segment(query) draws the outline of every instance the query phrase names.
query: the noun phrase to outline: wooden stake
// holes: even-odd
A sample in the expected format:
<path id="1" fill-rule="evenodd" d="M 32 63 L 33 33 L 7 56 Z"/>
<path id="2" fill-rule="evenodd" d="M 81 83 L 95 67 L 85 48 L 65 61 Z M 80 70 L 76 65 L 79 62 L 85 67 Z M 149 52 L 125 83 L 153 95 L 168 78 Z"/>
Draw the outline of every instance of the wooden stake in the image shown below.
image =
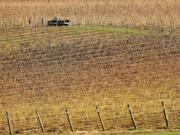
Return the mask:
<path id="1" fill-rule="evenodd" d="M 74 132 L 74 128 L 73 127 L 71 118 L 69 113 L 67 109 L 66 108 L 66 113 L 68 121 L 70 127 L 72 132 Z"/>
<path id="2" fill-rule="evenodd" d="M 13 134 L 11 121 L 10 117 L 8 112 L 6 112 L 7 121 L 9 130 L 9 134 L 12 135 Z"/>
<path id="3" fill-rule="evenodd" d="M 163 112 L 164 117 L 165 121 L 166 127 L 167 129 L 169 127 L 168 118 L 167 120 L 167 115 L 164 102 L 162 100 L 161 104 L 162 102 Z"/>
<path id="4" fill-rule="evenodd" d="M 96 106 L 96 109 L 100 123 L 103 131 L 105 130 L 103 121 L 102 120 L 102 119 L 99 108 L 100 107 Z"/>
<path id="5" fill-rule="evenodd" d="M 44 128 L 43 123 L 39 114 L 37 110 L 36 112 L 37 116 L 40 127 L 42 132 L 44 132 Z"/>
<path id="6" fill-rule="evenodd" d="M 137 126 L 133 115 L 132 111 L 130 107 L 130 105 L 126 106 L 128 107 L 128 110 L 133 124 L 135 130 L 136 128 L 137 130 Z"/>

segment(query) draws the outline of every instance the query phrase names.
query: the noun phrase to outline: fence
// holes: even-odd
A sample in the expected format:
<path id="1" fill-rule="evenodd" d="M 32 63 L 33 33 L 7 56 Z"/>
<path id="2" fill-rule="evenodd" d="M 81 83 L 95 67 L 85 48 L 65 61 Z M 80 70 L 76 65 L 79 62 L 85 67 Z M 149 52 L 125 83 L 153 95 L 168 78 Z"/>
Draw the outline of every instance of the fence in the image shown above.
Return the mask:
<path id="1" fill-rule="evenodd" d="M 98 32 L 91 27 L 91 30 L 82 33 L 82 29 L 61 29 L 61 30 L 52 28 L 51 29 L 22 29 L 19 35 L 10 31 L 6 31 L 5 37 L 1 39 L 1 49 L 8 53 L 10 48 L 19 48 L 15 45 L 20 43 L 22 50 L 22 59 L 18 57 L 12 52 L 2 55 L 0 67 L 5 75 L 4 74 L 4 79 L 1 83 L 5 92 L 5 96 L 8 92 L 5 90 L 13 91 L 22 89 L 27 90 L 35 89 L 39 90 L 49 88 L 53 88 L 48 85 L 50 80 L 55 86 L 53 90 L 68 89 L 74 86 L 78 89 L 83 89 L 83 93 L 86 88 L 89 88 L 89 82 L 83 79 L 83 73 L 81 76 L 81 80 L 76 79 L 77 74 L 73 74 L 75 69 L 73 65 L 76 61 L 79 65 L 82 63 L 86 67 L 84 71 L 89 78 L 88 69 L 90 63 L 92 67 L 97 64 L 101 69 L 102 68 L 105 74 L 115 70 L 123 73 L 119 75 L 121 78 L 125 71 L 121 64 L 128 65 L 128 62 L 125 57 L 128 52 L 134 52 L 134 57 L 132 58 L 138 58 L 137 61 L 143 61 L 145 66 L 145 62 L 149 57 L 149 55 L 141 55 L 147 53 L 153 45 L 153 50 L 157 50 L 158 46 L 160 49 L 162 41 L 164 41 L 168 50 L 172 50 L 173 54 L 177 53 L 178 58 L 178 49 L 173 49 L 172 40 L 168 39 L 157 40 L 155 37 L 152 38 L 153 42 L 146 45 L 147 40 L 138 39 L 139 41 L 127 38 L 121 42 L 119 40 L 115 40 L 115 35 L 102 31 Z M 169 107 L 165 106 L 167 104 L 162 103 L 162 105 L 159 103 L 161 107 L 156 111 L 151 112 L 147 111 L 137 112 L 137 109 L 132 104 L 128 105 L 124 111 L 109 109 L 102 106 L 95 106 L 79 113 L 75 113 L 72 108 L 65 108 L 56 113 L 48 113 L 45 111 L 39 111 L 33 112 L 28 116 L 22 116 L 25 114 L 20 112 L 19 116 L 12 111 L 8 111 L 0 120 L 0 134 L 12 133 L 19 133 L 28 131 L 33 132 L 47 132 L 64 131 L 71 130 L 69 131 L 90 130 L 111 130 L 147 128 L 149 129 L 158 128 L 179 128 L 180 123 L 179 120 L 180 110 L 172 108 L 169 104 Z M 120 85 L 120 80 L 114 79 L 116 77 L 108 79 L 108 83 L 101 85 L 104 80 L 99 81 L 99 79 L 95 85 L 91 83 L 91 87 L 99 87 L 99 89 L 116 87 Z M 68 40 L 76 41 L 80 39 L 79 36 L 84 39 L 88 39 L 89 43 L 77 42 L 76 44 L 60 45 L 56 48 L 51 47 L 51 43 L 58 44 L 59 41 Z M 69 77 L 67 82 L 67 78 L 62 78 L 58 80 L 55 76 L 53 80 L 47 78 L 53 78 L 50 73 L 52 72 L 60 72 L 59 78 L 65 75 Z M 123 46 L 129 43 L 137 44 L 138 49 L 126 48 Z M 63 66 L 69 61 L 74 61 L 70 65 L 67 71 L 61 71 Z M 42 66 L 48 66 L 54 64 L 54 68 L 50 68 L 46 73 L 42 70 Z M 6 76 L 13 80 L 17 80 L 16 83 L 9 86 L 7 82 Z M 164 72 L 158 71 L 159 68 L 155 68 L 155 73 L 164 74 Z M 33 70 L 29 69 L 22 69 L 27 66 L 34 66 Z M 37 45 L 38 46 L 44 46 L 38 50 L 32 47 Z M 166 51 L 168 58 L 173 59 L 172 55 Z M 79 56 L 83 55 L 83 50 L 88 55 L 80 58 Z M 161 48 L 158 52 L 165 52 L 165 48 Z M 107 40 L 103 39 L 106 35 L 109 42 L 105 43 Z M 176 47 L 179 41 L 177 38 L 175 43 Z M 96 37 L 99 40 L 105 40 L 100 42 L 95 40 Z M 76 92 L 72 98 L 78 97 Z M 158 91 L 153 95 L 157 98 Z M 11 46 L 6 50 L 6 48 L 9 44 L 9 41 Z M 156 78 L 158 76 L 153 74 L 151 76 Z M 125 75 L 123 82 L 127 82 Z M 127 73 L 131 74 L 131 73 L 129 68 Z M 62 62 L 62 65 L 55 65 Z M 113 70 L 110 64 L 114 65 Z M 142 48 L 138 45 L 142 43 Z M 12 68 L 15 72 L 10 72 Z M 73 81 L 71 75 L 75 78 Z M 112 36 L 109 40 L 108 36 Z M 31 78 L 32 82 L 28 82 Z M 109 96 L 111 92 L 107 92 Z M 120 104 L 117 108 L 121 108 Z M 85 24 L 85 29 L 88 28 Z M 100 44 L 103 44 L 100 49 Z M 69 90 L 64 92 L 69 93 Z M 177 98 L 180 95 L 176 94 Z M 154 53 L 150 55 L 153 57 Z M 162 65 L 158 67 L 163 67 L 163 63 Z M 39 77 L 36 76 L 38 72 Z M 151 75 L 145 74 L 149 77 Z M 131 71 L 134 73 L 133 68 Z M 116 93 L 112 96 L 115 97 Z M 144 48 L 144 51 L 140 50 Z M 66 50 L 63 52 L 60 50 Z M 132 95 L 128 95 L 129 98 Z M 136 54 L 142 54 L 140 55 L 135 55 Z M 163 97 L 164 98 L 170 98 L 168 97 Z"/>
<path id="2" fill-rule="evenodd" d="M 82 21 L 81 23 L 77 21 L 73 20 L 71 20 L 71 25 L 77 25 L 84 26 L 85 30 L 87 26 L 88 27 L 99 26 L 105 27 L 106 26 L 110 26 L 116 29 L 119 27 L 123 27 L 128 29 L 127 30 L 132 28 L 145 29 L 157 31 L 162 33 L 166 31 L 171 32 L 178 30 L 179 30 L 180 26 L 178 24 L 177 26 L 173 25 L 174 24 L 170 22 L 169 25 L 164 26 L 156 23 L 157 22 L 152 23 L 148 23 L 139 25 L 135 25 L 134 23 L 121 22 L 121 21 L 117 23 L 107 22 L 96 21 L 98 22 L 85 21 L 84 24 Z M 33 28 L 47 26 L 47 21 L 52 19 L 43 17 L 41 18 L 36 18 L 26 17 L 26 18 L 20 21 L 21 20 L 13 19 L 4 19 L 0 18 L 0 28 L 8 29 L 11 28 L 22 28 L 20 27 L 27 28 Z"/>
<path id="3" fill-rule="evenodd" d="M 4 119 L 0 121 L 0 125 L 4 122 L 3 126 L 0 129 L 0 133 L 6 134 L 7 133 L 12 134 L 17 133 L 21 133 L 29 131 L 32 132 L 48 132 L 65 131 L 69 130 L 73 132 L 77 131 L 81 131 L 98 130 L 102 131 L 109 130 L 134 129 L 141 129 L 139 128 L 146 129 L 155 129 L 153 128 L 160 129 L 172 129 L 179 128 L 180 124 L 179 115 L 180 117 L 180 110 L 173 110 L 173 108 L 166 107 L 164 102 L 162 102 L 161 111 L 156 112 L 138 113 L 130 106 L 132 105 L 127 105 L 126 112 L 117 114 L 111 113 L 108 117 L 107 112 L 107 110 L 102 109 L 101 106 L 94 106 L 94 110 L 91 110 L 91 116 L 89 115 L 88 117 L 84 115 L 77 114 L 73 114 L 70 109 L 66 109 L 61 115 L 57 116 L 53 115 L 55 114 L 48 115 L 44 112 L 37 111 L 31 116 L 21 119 L 21 117 L 17 118 L 15 116 L 11 115 L 11 112 L 6 112 L 6 116 L 5 114 Z M 27 126 L 28 123 L 28 128 Z"/>

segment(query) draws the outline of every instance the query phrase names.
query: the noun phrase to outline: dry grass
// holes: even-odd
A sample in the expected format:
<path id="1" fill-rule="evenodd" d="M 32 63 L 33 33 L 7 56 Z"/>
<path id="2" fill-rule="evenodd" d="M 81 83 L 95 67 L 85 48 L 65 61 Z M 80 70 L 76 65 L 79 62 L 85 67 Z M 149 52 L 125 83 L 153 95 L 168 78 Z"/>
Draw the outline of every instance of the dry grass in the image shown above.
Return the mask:
<path id="1" fill-rule="evenodd" d="M 37 1 L 31 0 L 32 1 L 24 0 L 0 0 L 0 18 L 5 19 L 12 19 L 21 23 L 27 23 L 28 18 L 31 17 L 36 21 L 34 22 L 39 22 L 41 17 L 50 18 L 57 16 L 65 18 L 69 18 L 74 23 L 80 23 L 80 24 L 84 23 L 88 24 L 89 23 L 98 24 L 129 25 L 135 26 L 140 25 L 168 26 L 172 25 L 174 27 L 180 25 L 180 7 L 179 9 L 180 1 L 178 0 L 125 0 L 127 1 L 121 0 L 63 0 L 35 0 Z"/>
<path id="2" fill-rule="evenodd" d="M 4 118 L 4 112 L 9 111 L 12 116 L 14 129 L 18 132 L 31 128 L 36 132 L 39 130 L 35 110 L 38 109 L 41 115 L 47 131 L 60 129 L 68 131 L 67 120 L 64 109 L 68 108 L 71 113 L 76 130 L 98 130 L 100 129 L 95 108 L 99 104 L 102 110 L 102 115 L 107 129 L 129 129 L 132 125 L 127 110 L 127 104 L 131 104 L 139 127 L 150 128 L 164 128 L 163 122 L 162 110 L 160 102 L 164 100 L 168 109 L 168 115 L 170 119 L 171 127 L 176 129 L 179 121 L 175 121 L 179 116 L 179 74 L 177 74 L 179 70 L 179 60 L 178 36 L 166 37 L 156 35 L 134 35 L 114 32 L 100 31 L 96 29 L 74 29 L 70 28 L 62 28 L 50 28 L 27 29 L 9 30 L 9 36 L 12 40 L 15 46 L 20 49 L 2 51 L 0 59 L 1 77 L 0 83 L 1 89 L 0 93 L 1 99 L 1 112 L 0 116 L 2 127 L 7 132 L 6 122 Z M 45 36 L 48 32 L 54 35 L 48 38 Z M 55 44 L 51 47 L 51 42 Z M 23 38 L 22 42 L 18 41 Z M 23 43 L 25 45 L 17 45 Z"/>
<path id="3" fill-rule="evenodd" d="M 71 113 L 72 119 L 76 130 L 98 130 L 100 129 L 95 108 L 96 104 L 100 106 L 104 122 L 107 129 L 117 130 L 122 129 L 130 129 L 132 125 L 127 110 L 127 104 L 131 104 L 139 128 L 164 128 L 164 123 L 162 115 L 162 107 L 160 103 L 163 99 L 166 105 L 170 122 L 170 128 L 178 128 L 180 121 L 179 117 L 180 107 L 179 105 L 180 97 L 179 91 L 180 87 L 179 83 L 180 79 L 179 35 L 175 34 L 153 33 L 151 31 L 140 29 L 130 29 L 119 27 L 105 27 L 93 26 L 93 28 L 72 26 L 67 28 L 26 27 L 24 28 L 19 27 L 0 29 L 0 130 L 0 134 L 7 133 L 7 124 L 4 114 L 6 111 L 10 111 L 13 122 L 13 127 L 16 132 L 23 132 L 29 130 L 34 131 L 34 134 L 39 130 L 35 110 L 39 110 L 45 125 L 46 131 L 57 130 L 63 130 L 68 131 L 68 125 L 64 109 L 68 108 Z M 179 10 L 180 1 L 176 0 L 129 0 L 125 1 L 121 0 L 70 0 L 40 0 L 36 1 L 20 0 L 15 1 L 11 0 L 0 0 L 0 17 L 3 21 L 12 19 L 20 24 L 27 23 L 27 19 L 31 16 L 34 20 L 39 22 L 40 17 L 51 18 L 55 16 L 61 16 L 64 18 L 68 18 L 75 23 L 83 23 L 125 25 L 129 24 L 133 26 L 152 25 L 169 26 L 170 24 L 174 27 L 179 26 L 180 20 Z M 6 26 L 3 22 L 0 26 Z"/>

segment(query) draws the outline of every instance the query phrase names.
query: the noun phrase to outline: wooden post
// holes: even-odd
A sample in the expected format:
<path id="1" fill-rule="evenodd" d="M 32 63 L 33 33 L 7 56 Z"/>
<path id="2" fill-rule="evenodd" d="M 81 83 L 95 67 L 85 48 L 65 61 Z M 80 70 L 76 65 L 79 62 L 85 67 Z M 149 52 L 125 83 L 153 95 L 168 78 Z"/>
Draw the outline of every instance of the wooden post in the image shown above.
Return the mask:
<path id="1" fill-rule="evenodd" d="M 37 116 L 40 127 L 42 132 L 44 132 L 44 128 L 43 123 L 39 114 L 37 110 L 36 112 Z"/>
<path id="2" fill-rule="evenodd" d="M 31 17 L 28 19 L 28 23 L 30 27 L 32 26 L 32 22 Z"/>
<path id="3" fill-rule="evenodd" d="M 169 127 L 168 118 L 167 120 L 167 115 L 164 102 L 162 100 L 161 104 L 162 102 L 163 112 L 164 117 L 165 121 L 166 127 L 167 129 Z"/>
<path id="4" fill-rule="evenodd" d="M 44 20 L 45 19 L 41 18 L 41 26 L 44 26 Z"/>
<path id="5" fill-rule="evenodd" d="M 100 107 L 96 106 L 96 109 L 100 123 L 103 131 L 105 130 L 103 121 L 102 120 L 102 119 L 99 108 Z"/>
<path id="6" fill-rule="evenodd" d="M 67 109 L 66 108 L 66 113 L 68 121 L 70 127 L 72 132 L 74 132 L 74 128 L 73 127 L 71 118 L 69 113 Z"/>
<path id="7" fill-rule="evenodd" d="M 41 26 L 45 26 L 46 24 L 46 19 L 42 17 L 41 20 Z"/>
<path id="8" fill-rule="evenodd" d="M 130 107 L 130 105 L 126 106 L 128 107 L 128 110 L 133 124 L 135 130 L 136 128 L 137 130 L 137 126 L 133 115 L 132 111 Z"/>
<path id="9" fill-rule="evenodd" d="M 10 117 L 8 112 L 6 112 L 7 121 L 9 130 L 9 134 L 12 135 L 13 134 L 11 121 Z"/>

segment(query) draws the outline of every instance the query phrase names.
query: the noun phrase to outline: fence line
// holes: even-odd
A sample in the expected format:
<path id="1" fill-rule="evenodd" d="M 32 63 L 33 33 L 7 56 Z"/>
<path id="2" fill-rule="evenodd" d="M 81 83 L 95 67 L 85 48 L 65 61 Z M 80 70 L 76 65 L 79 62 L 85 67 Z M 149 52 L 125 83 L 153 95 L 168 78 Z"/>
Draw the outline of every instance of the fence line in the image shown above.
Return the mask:
<path id="1" fill-rule="evenodd" d="M 133 112 L 130 105 L 128 105 L 127 108 L 127 117 L 123 116 L 124 115 L 119 114 L 120 117 L 113 116 L 113 118 L 110 117 L 104 114 L 106 110 L 100 111 L 100 106 L 96 106 L 96 112 L 98 117 L 93 117 L 95 118 L 88 117 L 88 119 L 84 119 L 82 115 L 79 119 L 77 115 L 73 115 L 73 120 L 70 115 L 69 110 L 65 109 L 65 116 L 61 116 L 61 118 L 67 118 L 62 121 L 57 122 L 57 119 L 56 122 L 60 124 L 57 124 L 53 129 L 53 123 L 52 125 L 48 125 L 43 123 L 42 118 L 38 112 L 39 111 L 36 111 L 36 115 L 30 120 L 36 119 L 38 120 L 39 126 L 41 130 L 41 132 L 56 131 L 60 128 L 65 129 L 69 126 L 72 132 L 80 130 L 87 130 L 89 129 L 96 130 L 96 128 L 103 131 L 106 130 L 117 129 L 121 129 L 121 126 L 128 128 L 130 128 L 132 124 L 134 128 L 134 129 L 143 128 L 146 126 L 143 123 L 142 117 L 143 113 L 141 114 L 137 114 L 133 113 Z M 180 121 L 176 121 L 168 117 L 169 114 L 169 116 L 174 113 L 173 110 L 169 110 L 165 107 L 165 102 L 161 102 L 163 111 L 161 112 L 150 113 L 149 118 L 151 118 L 148 122 L 155 125 L 158 129 L 164 127 L 166 129 L 171 129 L 176 128 L 172 125 L 178 126 L 180 123 Z M 16 117 L 11 118 L 8 111 L 6 115 L 7 124 L 9 132 L 10 135 L 17 132 L 21 132 L 16 130 L 16 125 L 20 120 L 14 118 Z M 52 117 L 52 118 L 57 117 L 54 115 L 50 116 L 42 115 L 44 120 L 47 116 L 47 120 Z M 176 110 L 177 114 L 178 114 L 177 117 L 180 116 L 180 110 Z M 37 129 L 39 128 L 35 128 L 29 127 L 30 130 Z M 29 129 L 27 128 L 28 127 L 24 128 L 25 131 Z M 163 126 L 164 122 L 162 121 L 165 121 L 165 127 Z M 128 112 L 130 116 L 129 118 L 128 116 Z M 50 128 L 50 130 L 44 130 L 47 129 Z M 167 113 L 167 109 L 169 112 L 170 113 Z M 153 120 L 152 116 L 153 117 L 155 118 Z M 22 127 L 19 130 L 23 129 Z M 99 124 L 100 122 L 100 126 L 98 126 Z M 103 119 L 102 117 L 103 114 Z M 163 116 L 165 117 L 160 117 Z M 137 121 L 134 120 L 136 119 Z M 106 124 L 106 129 L 105 127 Z M 0 132 L 1 134 L 1 129 Z"/>
<path id="2" fill-rule="evenodd" d="M 85 21 L 85 23 L 80 23 L 72 20 L 71 23 L 72 25 L 83 26 L 84 26 L 85 31 L 87 26 L 91 28 L 91 30 L 93 25 L 98 26 L 102 26 L 104 28 L 106 26 L 110 26 L 114 28 L 115 29 L 119 27 L 122 27 L 127 28 L 127 32 L 128 34 L 128 30 L 132 28 L 137 28 L 141 30 L 143 29 L 154 30 L 161 32 L 167 31 L 171 32 L 178 29 L 179 27 L 179 25 L 175 26 L 175 24 L 174 26 L 171 20 L 169 23 L 169 25 L 164 26 L 159 24 L 153 23 L 140 24 L 140 25 L 124 22 L 114 22 L 114 24 L 111 20 L 110 23 L 103 22 L 97 21 L 99 22 L 93 22 Z M 32 17 L 27 17 L 21 21 L 14 19 L 0 19 L 0 26 L 1 28 L 5 28 L 7 30 L 8 28 L 23 27 L 32 28 L 43 27 L 47 25 L 47 20 L 49 20 L 45 17 L 37 18 L 32 19 Z"/>

